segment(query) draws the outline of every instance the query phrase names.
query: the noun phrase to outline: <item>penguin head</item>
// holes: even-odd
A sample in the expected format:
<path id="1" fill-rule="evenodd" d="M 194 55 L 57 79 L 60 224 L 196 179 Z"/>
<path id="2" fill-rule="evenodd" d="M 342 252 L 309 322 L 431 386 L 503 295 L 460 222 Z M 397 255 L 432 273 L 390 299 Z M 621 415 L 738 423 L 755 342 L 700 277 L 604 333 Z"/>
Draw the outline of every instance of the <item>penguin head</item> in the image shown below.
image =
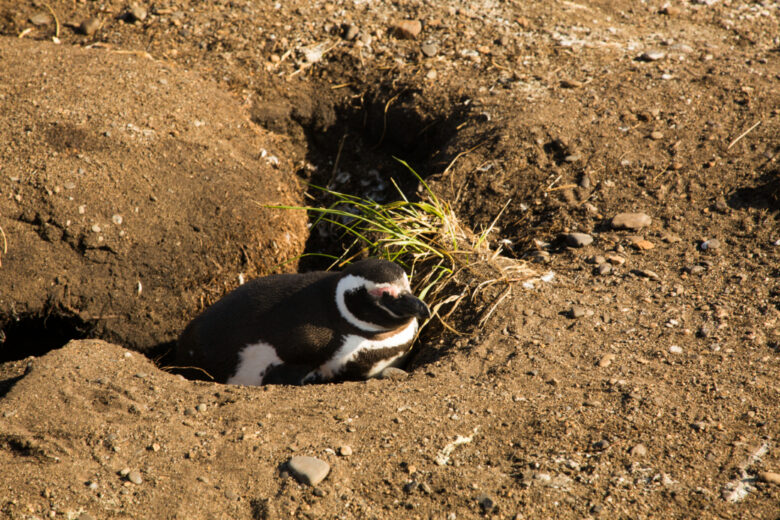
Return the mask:
<path id="1" fill-rule="evenodd" d="M 399 327 L 414 319 L 426 319 L 430 317 L 430 310 L 426 304 L 412 294 L 406 274 L 401 267 L 391 262 L 375 258 L 369 258 L 350 265 L 342 271 L 336 289 L 336 300 L 339 311 L 344 319 L 352 325 L 367 332 L 385 332 Z"/>

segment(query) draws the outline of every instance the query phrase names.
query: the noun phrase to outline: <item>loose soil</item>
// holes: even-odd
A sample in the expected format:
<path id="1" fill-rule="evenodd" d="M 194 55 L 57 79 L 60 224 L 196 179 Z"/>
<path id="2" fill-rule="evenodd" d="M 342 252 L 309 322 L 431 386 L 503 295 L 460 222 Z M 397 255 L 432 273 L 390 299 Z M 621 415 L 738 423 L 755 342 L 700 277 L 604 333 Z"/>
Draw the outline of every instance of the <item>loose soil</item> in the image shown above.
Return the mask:
<path id="1" fill-rule="evenodd" d="M 0 0 L 0 273 L 0 511 L 9 518 L 779 518 L 780 425 L 780 6 L 775 2 L 370 2 L 140 1 L 134 16 L 125 2 L 80 0 L 43 3 Z M 326 227 L 309 231 L 305 213 L 267 206 L 329 203 L 316 184 L 383 201 L 399 196 L 392 181 L 413 198 L 420 183 L 393 157 L 408 161 L 470 228 L 480 231 L 496 220 L 490 243 L 553 278 L 548 282 L 483 292 L 451 324 L 462 336 L 431 323 L 419 340 L 407 378 L 297 387 L 235 387 L 185 379 L 164 369 L 171 344 L 188 320 L 243 279 L 274 272 L 325 267 L 325 261 L 300 252 L 340 253 L 344 247 Z M 289 477 L 284 464 L 294 455 L 313 455 L 331 464 L 329 477 L 312 489 Z M 611 218 L 621 212 L 645 212 L 653 223 L 636 231 L 613 230 Z M 568 247 L 564 235 L 573 232 L 589 233 L 592 245 Z M 477 326 L 499 297 L 503 298 L 484 324 Z"/>

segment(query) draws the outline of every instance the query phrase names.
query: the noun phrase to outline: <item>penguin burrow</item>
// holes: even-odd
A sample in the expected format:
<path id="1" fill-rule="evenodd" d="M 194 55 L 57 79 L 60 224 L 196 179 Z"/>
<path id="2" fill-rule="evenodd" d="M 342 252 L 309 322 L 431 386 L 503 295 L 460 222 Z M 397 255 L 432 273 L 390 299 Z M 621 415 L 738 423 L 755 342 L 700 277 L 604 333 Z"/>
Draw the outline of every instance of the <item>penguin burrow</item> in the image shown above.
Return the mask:
<path id="1" fill-rule="evenodd" d="M 412 294 L 407 276 L 402 268 L 391 262 L 374 257 L 353 263 L 340 272 L 318 272 L 273 275 L 253 280 L 233 290 L 190 322 L 178 339 L 176 353 L 178 366 L 201 368 L 218 382 L 246 385 L 279 384 L 304 384 L 344 380 L 356 380 L 374 377 L 387 367 L 400 364 L 410 349 L 419 325 L 418 321 L 430 318 L 429 306 Z"/>

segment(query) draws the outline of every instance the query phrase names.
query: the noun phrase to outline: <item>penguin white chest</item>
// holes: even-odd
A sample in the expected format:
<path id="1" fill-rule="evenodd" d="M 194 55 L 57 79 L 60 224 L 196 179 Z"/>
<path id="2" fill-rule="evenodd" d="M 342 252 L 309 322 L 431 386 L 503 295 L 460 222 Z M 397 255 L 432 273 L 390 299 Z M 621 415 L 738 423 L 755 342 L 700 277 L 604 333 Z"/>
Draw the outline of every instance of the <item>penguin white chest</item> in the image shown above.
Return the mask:
<path id="1" fill-rule="evenodd" d="M 379 340 L 371 339 L 358 335 L 349 335 L 345 336 L 342 344 L 329 360 L 313 371 L 305 378 L 304 382 L 317 378 L 329 380 L 339 375 L 349 363 L 354 362 L 362 352 L 384 349 L 389 349 L 411 343 L 415 336 L 418 326 L 417 319 L 412 319 L 409 324 L 394 334 Z M 402 352 L 387 358 L 384 358 L 374 363 L 365 374 L 366 377 L 373 377 L 377 375 L 385 368 L 403 356 L 406 352 Z"/>

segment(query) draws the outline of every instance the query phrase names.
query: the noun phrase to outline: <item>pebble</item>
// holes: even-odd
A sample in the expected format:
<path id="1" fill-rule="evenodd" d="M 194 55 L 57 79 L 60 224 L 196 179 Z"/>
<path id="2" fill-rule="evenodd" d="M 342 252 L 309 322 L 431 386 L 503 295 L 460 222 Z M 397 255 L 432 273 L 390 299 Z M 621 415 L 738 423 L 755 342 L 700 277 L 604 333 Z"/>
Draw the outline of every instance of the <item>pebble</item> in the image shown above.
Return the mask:
<path id="1" fill-rule="evenodd" d="M 637 269 L 630 271 L 634 274 L 639 276 L 648 278 L 654 280 L 660 280 L 660 276 L 656 273 L 654 271 L 641 269 Z"/>
<path id="2" fill-rule="evenodd" d="M 653 243 L 641 237 L 633 236 L 629 238 L 630 245 L 638 250 L 650 250 L 655 248 Z"/>
<path id="3" fill-rule="evenodd" d="M 136 470 L 131 470 L 127 475 L 127 480 L 137 485 L 143 484 L 143 480 L 140 471 Z"/>
<path id="4" fill-rule="evenodd" d="M 657 50 L 648 51 L 643 53 L 639 56 L 639 60 L 649 62 L 653 61 L 657 61 L 662 59 L 667 55 L 663 51 Z"/>
<path id="5" fill-rule="evenodd" d="M 82 34 L 87 36 L 91 36 L 96 33 L 99 29 L 101 25 L 99 18 L 95 17 L 91 17 L 82 21 L 78 27 L 78 31 Z"/>
<path id="6" fill-rule="evenodd" d="M 677 16 L 681 13 L 681 9 L 675 6 L 668 5 L 663 7 L 660 11 L 661 14 L 664 14 L 668 16 Z"/>
<path id="7" fill-rule="evenodd" d="M 234 501 L 238 501 L 240 497 L 239 496 L 238 494 L 231 490 L 226 490 L 224 493 L 225 497 L 229 500 Z"/>
<path id="8" fill-rule="evenodd" d="M 437 45 L 431 42 L 427 42 L 421 45 L 421 50 L 424 55 L 428 57 L 435 57 L 438 53 L 439 50 Z"/>
<path id="9" fill-rule="evenodd" d="M 287 466 L 290 472 L 295 479 L 304 484 L 315 486 L 324 480 L 330 471 L 330 465 L 326 462 L 314 457 L 306 456 L 294 456 L 288 462 Z"/>
<path id="10" fill-rule="evenodd" d="M 594 313 L 593 311 L 583 306 L 579 305 L 573 305 L 570 310 L 568 314 L 570 318 L 575 319 L 593 315 Z"/>
<path id="11" fill-rule="evenodd" d="M 90 514 L 86 512 L 82 512 L 78 517 L 78 520 L 95 520 L 93 516 Z"/>
<path id="12" fill-rule="evenodd" d="M 629 454 L 634 457 L 643 457 L 647 455 L 647 449 L 645 445 L 640 443 L 631 448 L 629 451 Z"/>
<path id="13" fill-rule="evenodd" d="M 593 443 L 593 448 L 599 450 L 605 450 L 611 446 L 610 442 L 606 439 L 604 439 Z"/>
<path id="14" fill-rule="evenodd" d="M 346 28 L 344 32 L 344 38 L 349 41 L 356 39 L 359 33 L 359 30 L 357 26 L 351 24 L 346 27 Z"/>
<path id="15" fill-rule="evenodd" d="M 396 37 L 403 39 L 414 39 L 422 32 L 422 23 L 418 20 L 402 20 L 394 25 L 392 28 Z"/>
<path id="16" fill-rule="evenodd" d="M 123 221 L 123 217 L 122 216 L 118 214 L 114 214 L 112 217 L 112 222 L 116 225 L 121 225 Z"/>
<path id="17" fill-rule="evenodd" d="M 381 379 L 398 380 L 403 380 L 409 378 L 409 373 L 399 368 L 395 367 L 387 367 L 377 376 Z"/>
<path id="18" fill-rule="evenodd" d="M 612 265 L 608 263 L 603 263 L 599 265 L 598 264 L 597 271 L 600 276 L 606 276 L 612 273 L 613 269 Z"/>
<path id="19" fill-rule="evenodd" d="M 347 445 L 343 445 L 338 448 L 338 454 L 345 457 L 350 456 L 354 453 L 351 447 Z"/>
<path id="20" fill-rule="evenodd" d="M 611 253 L 606 253 L 605 256 L 606 261 L 611 264 L 621 266 L 625 264 L 626 260 L 623 256 L 617 254 Z"/>
<path id="21" fill-rule="evenodd" d="M 722 244 L 718 239 L 714 238 L 715 239 L 704 240 L 700 245 L 701 250 L 704 251 L 712 250 L 716 250 L 720 248 Z"/>
<path id="22" fill-rule="evenodd" d="M 780 473 L 774 472 L 764 471 L 758 472 L 758 479 L 764 482 L 773 484 L 780 485 Z"/>
<path id="23" fill-rule="evenodd" d="M 644 213 L 621 213 L 616 215 L 612 218 L 611 225 L 612 229 L 624 229 L 637 230 L 649 226 L 652 222 L 652 218 L 648 215 Z"/>
<path id="24" fill-rule="evenodd" d="M 29 18 L 30 23 L 37 26 L 41 26 L 50 24 L 52 22 L 52 18 L 49 14 L 44 12 L 40 12 L 35 14 Z"/>
<path id="25" fill-rule="evenodd" d="M 611 365 L 612 363 L 616 358 L 615 354 L 606 354 L 600 358 L 599 363 L 598 361 L 598 366 L 602 368 L 605 368 Z"/>
<path id="26" fill-rule="evenodd" d="M 654 131 L 649 134 L 650 138 L 654 140 L 660 140 L 664 138 L 664 134 L 662 132 L 658 131 Z"/>
<path id="27" fill-rule="evenodd" d="M 492 498 L 487 495 L 481 495 L 477 497 L 477 501 L 484 514 L 490 513 L 494 511 L 496 507 L 495 503 Z"/>
<path id="28" fill-rule="evenodd" d="M 194 408 L 199 412 L 205 412 L 207 409 L 207 405 L 204 403 L 200 403 Z"/>
<path id="29" fill-rule="evenodd" d="M 128 9 L 125 18 L 127 22 L 132 23 L 139 21 L 144 21 L 147 16 L 147 11 L 145 7 L 141 5 L 137 4 L 132 4 Z"/>
<path id="30" fill-rule="evenodd" d="M 575 232 L 564 235 L 564 239 L 567 245 L 571 247 L 584 247 L 589 245 L 593 243 L 593 237 L 588 234 Z"/>
<path id="31" fill-rule="evenodd" d="M 669 347 L 669 351 L 672 353 L 677 354 L 681 354 L 683 353 L 683 349 L 679 346 L 675 345 L 673 345 Z"/>

